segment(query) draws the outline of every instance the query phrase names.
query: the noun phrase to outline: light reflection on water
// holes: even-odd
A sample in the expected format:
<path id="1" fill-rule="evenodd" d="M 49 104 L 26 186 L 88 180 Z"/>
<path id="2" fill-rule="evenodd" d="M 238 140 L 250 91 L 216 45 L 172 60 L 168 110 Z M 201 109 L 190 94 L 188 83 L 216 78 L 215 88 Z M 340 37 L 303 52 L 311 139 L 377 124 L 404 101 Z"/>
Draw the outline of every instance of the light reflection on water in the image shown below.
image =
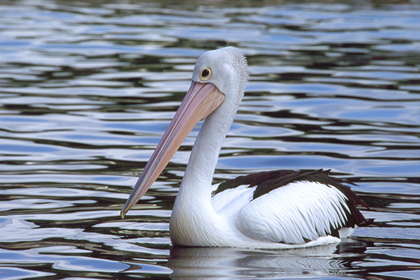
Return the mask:
<path id="1" fill-rule="evenodd" d="M 4 1 L 0 6 L 0 258 L 0 277 L 5 279 L 40 278 L 125 278 L 144 277 L 184 279 L 188 276 L 194 278 L 264 278 L 268 279 L 310 277 L 408 279 L 418 275 L 419 233 L 420 111 L 419 6 L 409 2 L 396 5 L 371 5 L 349 2 L 300 4 L 243 2 L 239 8 L 227 2 L 190 4 L 186 2 L 120 3 L 37 0 L 33 1 Z M 244 100 L 227 139 L 216 171 L 215 182 L 253 171 L 282 168 L 305 169 L 331 168 L 333 173 L 358 183 L 353 188 L 373 208 L 364 215 L 376 219 L 374 226 L 357 230 L 354 237 L 338 246 L 288 251 L 252 250 L 217 248 L 171 248 L 168 230 L 170 212 L 198 127 L 194 129 L 159 180 L 124 221 L 119 218 L 119 211 L 188 87 L 195 59 L 204 51 L 227 45 L 239 46 L 248 58 L 251 75 Z"/>

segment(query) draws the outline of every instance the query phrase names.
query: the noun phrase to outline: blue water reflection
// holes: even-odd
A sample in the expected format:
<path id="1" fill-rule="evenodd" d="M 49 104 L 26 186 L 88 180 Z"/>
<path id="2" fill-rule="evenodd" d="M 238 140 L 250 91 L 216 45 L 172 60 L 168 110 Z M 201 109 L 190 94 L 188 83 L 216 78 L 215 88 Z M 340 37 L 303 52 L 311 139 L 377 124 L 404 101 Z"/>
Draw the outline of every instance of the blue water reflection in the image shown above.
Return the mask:
<path id="1" fill-rule="evenodd" d="M 420 272 L 418 261 L 419 243 L 420 105 L 419 6 L 414 0 L 390 4 L 341 1 L 310 3 L 275 1 L 267 2 L 245 1 L 239 4 L 226 1 L 206 3 L 175 2 L 91 1 L 44 0 L 32 1 L 2 1 L 0 10 L 0 279 L 42 278 L 128 279 L 141 277 L 158 279 L 213 278 L 234 279 L 265 278 L 353 278 L 414 279 Z M 353 238 L 337 246 L 289 251 L 270 251 L 221 248 L 171 248 L 168 229 L 172 206 L 196 135 L 201 124 L 195 128 L 159 179 L 125 220 L 119 219 L 119 210 L 188 88 L 195 59 L 205 50 L 219 48 L 227 45 L 239 46 L 249 60 L 250 79 L 243 102 L 223 148 L 214 178 L 217 182 L 254 171 L 280 169 L 330 169 L 333 174 L 357 183 L 353 188 L 372 208 L 363 212 L 367 217 L 377 219 L 371 227 L 358 229 Z"/>

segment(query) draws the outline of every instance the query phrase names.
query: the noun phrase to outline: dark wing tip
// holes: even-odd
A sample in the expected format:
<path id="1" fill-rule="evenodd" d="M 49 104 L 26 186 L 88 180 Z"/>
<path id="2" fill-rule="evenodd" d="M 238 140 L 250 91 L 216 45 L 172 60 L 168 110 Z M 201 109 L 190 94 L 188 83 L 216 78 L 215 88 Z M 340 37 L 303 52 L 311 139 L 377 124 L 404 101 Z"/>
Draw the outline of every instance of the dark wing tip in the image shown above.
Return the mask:
<path id="1" fill-rule="evenodd" d="M 227 189 L 235 188 L 241 185 L 247 185 L 250 187 L 258 186 L 259 185 L 274 178 L 279 178 L 288 175 L 292 173 L 296 173 L 298 171 L 288 170 L 276 170 L 274 171 L 270 171 L 255 173 L 238 177 L 234 179 L 226 181 L 220 184 L 217 189 L 212 195 L 222 192 Z"/>
<path id="2" fill-rule="evenodd" d="M 330 176 L 331 169 L 326 170 L 320 169 L 319 170 L 305 171 L 283 170 L 279 170 L 256 173 L 244 176 L 240 176 L 232 180 L 229 180 L 220 184 L 218 188 L 214 193 L 215 194 L 231 188 L 235 188 L 241 185 L 247 185 L 251 187 L 257 186 L 254 192 L 253 199 L 255 199 L 266 194 L 275 189 L 285 186 L 290 183 L 301 181 L 307 181 L 320 183 L 337 189 L 345 195 L 347 199 L 347 205 L 350 211 L 347 214 L 347 220 L 344 226 L 352 227 L 355 225 L 362 226 L 366 226 L 372 223 L 374 219 L 366 219 L 357 207 L 358 205 L 369 209 L 368 205 L 352 191 L 350 187 L 344 184 L 355 184 L 349 181 Z"/>

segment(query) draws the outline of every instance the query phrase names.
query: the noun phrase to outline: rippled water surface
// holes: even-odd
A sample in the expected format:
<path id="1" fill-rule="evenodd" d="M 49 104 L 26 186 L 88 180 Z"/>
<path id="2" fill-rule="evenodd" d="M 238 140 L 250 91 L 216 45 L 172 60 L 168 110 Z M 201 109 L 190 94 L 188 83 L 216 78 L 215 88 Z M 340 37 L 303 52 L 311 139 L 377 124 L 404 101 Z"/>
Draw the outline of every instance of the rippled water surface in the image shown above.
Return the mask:
<path id="1" fill-rule="evenodd" d="M 155 1 L 148 3 L 133 1 L 91 1 L 27 0 L 29 1 L 0 1 L 0 279 L 40 278 L 45 279 L 67 278 L 104 279 L 148 277 L 182 279 L 212 278 L 219 279 L 337 278 L 370 279 L 419 279 L 420 271 L 420 10 L 418 1 L 395 1 L 390 5 L 359 1 L 339 2 L 243 1 L 236 3 L 229 1 Z M 188 88 L 195 59 L 204 51 L 228 45 L 238 46 L 248 58 L 251 74 L 245 97 L 222 151 L 214 182 L 253 171 L 281 169 L 331 169 L 333 174 L 357 183 L 353 188 L 372 208 L 363 212 L 366 217 L 377 219 L 370 227 L 358 229 L 352 238 L 338 245 L 302 250 L 281 251 L 216 248 L 172 248 L 169 238 L 168 223 L 173 203 L 198 127 L 193 132 L 140 204 L 123 221 L 118 214 L 131 189 Z"/>

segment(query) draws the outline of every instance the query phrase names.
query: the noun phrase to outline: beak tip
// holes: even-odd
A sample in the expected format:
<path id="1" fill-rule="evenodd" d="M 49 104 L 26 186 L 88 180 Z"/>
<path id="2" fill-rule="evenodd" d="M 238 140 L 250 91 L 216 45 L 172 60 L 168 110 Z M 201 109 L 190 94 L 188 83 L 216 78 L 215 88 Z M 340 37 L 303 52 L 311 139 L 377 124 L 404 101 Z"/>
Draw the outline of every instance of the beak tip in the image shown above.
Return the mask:
<path id="1" fill-rule="evenodd" d="M 122 210 L 121 209 L 120 215 L 121 219 L 124 219 L 125 217 L 125 212 Z"/>

